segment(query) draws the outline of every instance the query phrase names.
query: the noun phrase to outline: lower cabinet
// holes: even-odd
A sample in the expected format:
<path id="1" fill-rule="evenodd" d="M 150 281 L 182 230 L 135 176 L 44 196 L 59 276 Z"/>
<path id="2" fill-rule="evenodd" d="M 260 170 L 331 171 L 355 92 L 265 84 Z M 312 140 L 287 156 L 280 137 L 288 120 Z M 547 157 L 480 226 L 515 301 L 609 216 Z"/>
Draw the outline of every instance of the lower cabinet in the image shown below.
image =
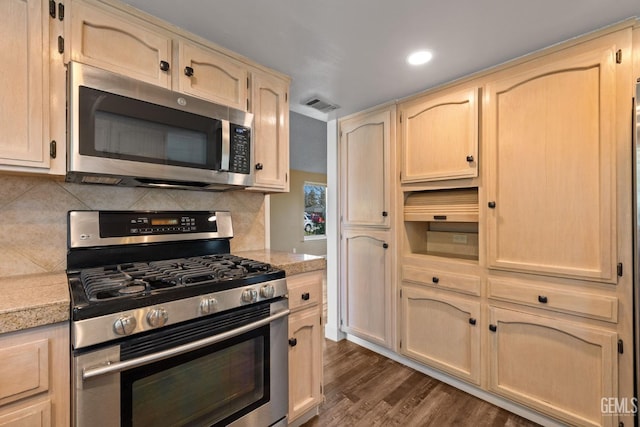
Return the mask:
<path id="1" fill-rule="evenodd" d="M 475 384 L 480 385 L 480 302 L 453 295 L 449 292 L 435 289 L 403 286 L 401 292 L 402 331 L 400 352 L 406 356 Z"/>
<path id="2" fill-rule="evenodd" d="M 322 313 L 322 271 L 293 275 L 287 278 L 291 313 L 289 319 L 289 410 L 288 419 L 290 423 L 316 409 L 323 399 L 322 390 L 322 344 L 323 340 Z"/>
<path id="3" fill-rule="evenodd" d="M 591 426 L 610 426 L 617 425 L 616 417 L 602 412 L 602 399 L 618 396 L 617 334 L 607 330 L 580 325 L 566 320 L 540 316 L 513 310 L 490 307 L 489 332 L 489 389 L 493 392 L 541 411 L 572 425 Z"/>
<path id="4" fill-rule="evenodd" d="M 0 335 L 0 426 L 57 426 L 66 427 L 70 424 L 69 352 L 68 325 L 61 323 L 53 325 L 34 328 Z"/>
<path id="5" fill-rule="evenodd" d="M 343 230 L 341 242 L 342 262 L 341 280 L 342 286 L 341 292 L 342 300 L 342 330 L 360 338 L 388 348 L 392 347 L 392 319 L 391 258 L 393 250 L 388 243 L 391 239 L 391 232 L 385 230 L 355 229 Z"/>

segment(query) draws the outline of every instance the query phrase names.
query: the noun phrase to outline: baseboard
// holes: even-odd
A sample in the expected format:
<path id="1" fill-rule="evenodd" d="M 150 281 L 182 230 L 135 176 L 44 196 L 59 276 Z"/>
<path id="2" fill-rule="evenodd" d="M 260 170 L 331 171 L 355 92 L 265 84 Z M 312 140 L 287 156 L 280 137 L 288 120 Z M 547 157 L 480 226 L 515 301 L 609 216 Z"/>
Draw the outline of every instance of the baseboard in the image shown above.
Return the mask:
<path id="1" fill-rule="evenodd" d="M 464 382 L 439 371 L 429 368 L 414 361 L 398 354 L 388 349 L 351 335 L 347 334 L 346 339 L 352 342 L 420 372 L 454 387 L 490 403 L 529 420 L 547 427 L 566 427 L 566 425 L 522 406 L 516 403 L 503 399 L 495 395 L 470 385 Z"/>
<path id="2" fill-rule="evenodd" d="M 337 342 L 346 339 L 347 335 L 346 334 L 335 327 L 330 325 L 325 325 L 325 338 Z"/>

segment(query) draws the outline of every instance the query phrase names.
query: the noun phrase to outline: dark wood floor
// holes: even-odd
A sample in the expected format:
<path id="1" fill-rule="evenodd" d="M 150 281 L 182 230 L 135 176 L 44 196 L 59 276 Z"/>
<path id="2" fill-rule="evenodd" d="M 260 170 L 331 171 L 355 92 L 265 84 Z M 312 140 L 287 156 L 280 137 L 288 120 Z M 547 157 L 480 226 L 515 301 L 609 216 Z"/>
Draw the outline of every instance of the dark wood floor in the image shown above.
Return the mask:
<path id="1" fill-rule="evenodd" d="M 538 426 L 531 422 L 378 354 L 345 340 L 338 343 L 326 339 L 324 355 L 324 383 L 325 401 L 320 408 L 320 415 L 307 422 L 303 427 L 392 426 L 454 426 L 458 427 L 505 426 Z"/>

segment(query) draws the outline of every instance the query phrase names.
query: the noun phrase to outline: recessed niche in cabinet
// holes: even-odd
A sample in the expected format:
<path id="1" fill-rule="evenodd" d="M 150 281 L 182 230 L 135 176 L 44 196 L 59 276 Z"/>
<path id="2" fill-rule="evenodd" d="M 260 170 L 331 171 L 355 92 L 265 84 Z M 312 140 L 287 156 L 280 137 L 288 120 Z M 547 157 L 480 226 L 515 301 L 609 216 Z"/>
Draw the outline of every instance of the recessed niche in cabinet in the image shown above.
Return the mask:
<path id="1" fill-rule="evenodd" d="M 404 212 L 405 234 L 408 252 L 412 254 L 420 254 L 472 260 L 478 260 L 478 196 L 477 188 L 468 189 L 439 190 L 410 193 L 405 199 Z"/>

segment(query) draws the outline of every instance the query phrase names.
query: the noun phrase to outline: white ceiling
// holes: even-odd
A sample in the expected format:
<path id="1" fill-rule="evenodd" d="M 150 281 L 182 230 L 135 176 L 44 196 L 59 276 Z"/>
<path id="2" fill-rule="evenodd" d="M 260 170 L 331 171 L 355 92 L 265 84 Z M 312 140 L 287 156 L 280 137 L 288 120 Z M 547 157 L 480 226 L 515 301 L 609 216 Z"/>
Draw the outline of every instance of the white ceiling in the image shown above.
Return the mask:
<path id="1" fill-rule="evenodd" d="M 330 120 L 438 85 L 633 16 L 640 16 L 640 0 L 336 0 L 180 0 L 123 0 L 133 6 L 292 77 L 290 108 L 295 112 L 322 120 Z M 415 49 L 429 49 L 435 55 L 430 63 L 418 68 L 407 66 L 405 57 Z M 301 104 L 315 95 L 342 107 L 328 115 Z"/>

